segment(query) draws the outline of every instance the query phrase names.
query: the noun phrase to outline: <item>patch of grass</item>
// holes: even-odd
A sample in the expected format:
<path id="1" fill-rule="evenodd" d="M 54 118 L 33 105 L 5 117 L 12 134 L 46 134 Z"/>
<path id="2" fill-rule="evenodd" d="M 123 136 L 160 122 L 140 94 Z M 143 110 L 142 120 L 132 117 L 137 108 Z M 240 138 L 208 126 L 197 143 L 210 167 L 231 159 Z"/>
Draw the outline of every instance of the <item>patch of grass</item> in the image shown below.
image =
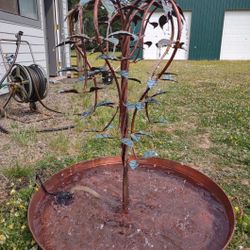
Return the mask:
<path id="1" fill-rule="evenodd" d="M 54 138 L 50 140 L 49 145 L 50 148 L 54 150 L 52 151 L 63 153 L 67 153 L 68 150 L 70 145 L 70 138 L 68 138 L 68 136 L 63 133 L 59 133 L 61 134 L 54 137 Z"/>
<path id="2" fill-rule="evenodd" d="M 9 168 L 6 168 L 3 172 L 6 177 L 11 178 L 17 178 L 30 177 L 32 175 L 33 171 L 33 169 L 29 167 L 21 167 L 20 165 L 16 164 L 17 165 Z"/>
<path id="3" fill-rule="evenodd" d="M 13 140 L 14 141 L 21 146 L 27 146 L 33 144 L 37 142 L 37 133 L 33 130 L 27 130 L 29 131 L 21 130 L 15 130 L 12 134 L 11 132 L 11 137 Z"/>
<path id="4" fill-rule="evenodd" d="M 120 140 L 116 137 L 105 139 L 98 139 L 95 134 L 91 134 L 93 135 L 88 139 L 90 140 L 85 141 L 82 146 L 82 154 L 83 159 L 87 159 L 96 158 L 103 156 L 114 156 L 119 154 Z"/>
<path id="5" fill-rule="evenodd" d="M 73 164 L 82 160 L 83 160 L 83 157 L 79 156 L 74 157 L 68 156 L 60 156 L 60 158 L 56 155 L 49 155 L 42 160 L 38 162 L 34 165 L 32 166 L 34 173 L 42 173 L 42 175 L 48 177 L 61 170 L 64 168 L 69 166 Z"/>

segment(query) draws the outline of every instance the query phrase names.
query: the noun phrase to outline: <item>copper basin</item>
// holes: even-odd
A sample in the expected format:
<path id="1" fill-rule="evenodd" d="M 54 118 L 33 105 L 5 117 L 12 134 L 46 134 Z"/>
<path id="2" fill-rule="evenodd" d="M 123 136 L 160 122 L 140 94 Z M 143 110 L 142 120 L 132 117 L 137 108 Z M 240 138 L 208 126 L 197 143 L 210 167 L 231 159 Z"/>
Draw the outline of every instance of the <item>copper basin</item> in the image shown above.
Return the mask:
<path id="1" fill-rule="evenodd" d="M 135 174 L 139 174 L 140 170 L 145 176 L 145 171 L 150 171 L 154 173 L 158 171 L 164 174 L 169 173 L 183 180 L 198 189 L 204 190 L 212 196 L 220 205 L 223 209 L 227 225 L 227 229 L 220 247 L 220 249 L 224 249 L 228 246 L 233 234 L 235 226 L 235 218 L 232 206 L 226 195 L 218 185 L 205 175 L 192 168 L 173 161 L 156 158 L 152 158 L 148 159 L 140 160 L 140 166 L 135 170 L 130 172 L 131 175 Z M 120 176 L 121 162 L 120 157 L 106 157 L 93 160 L 85 161 L 76 164 L 61 171 L 54 175 L 44 183 L 48 190 L 55 191 L 66 189 L 67 192 L 67 186 L 74 185 L 78 183 L 75 177 L 79 174 L 82 178 L 89 173 L 91 170 L 93 173 L 87 177 L 86 182 L 94 176 L 95 172 L 104 169 L 118 172 L 116 179 Z M 50 216 L 43 213 L 48 213 L 49 209 L 46 210 L 47 203 L 57 207 L 47 196 L 41 188 L 40 188 L 33 196 L 30 202 L 28 212 L 28 221 L 29 227 L 35 240 L 42 249 L 54 249 L 56 248 L 46 246 L 45 238 L 53 237 L 53 233 L 47 231 L 45 235 L 42 235 L 42 228 L 37 229 L 44 223 L 45 217 L 53 224 Z M 96 183 L 97 192 L 102 192 L 102 189 Z M 198 205 L 194 204 L 190 211 L 196 210 Z M 188 191 L 181 201 L 185 202 L 186 197 L 190 192 Z M 206 219 L 197 223 L 200 225 L 206 223 Z M 86 249 L 83 247 L 80 248 L 71 246 L 71 249 Z M 85 233 L 78 230 L 77 233 L 80 234 L 85 235 Z M 171 223 L 171 217 L 165 223 Z M 116 249 L 129 249 L 127 248 L 122 248 L 118 246 Z M 96 177 L 97 183 L 101 175 Z M 180 209 L 187 205 L 179 205 Z M 59 215 L 59 220 L 62 219 L 61 215 L 63 212 Z M 173 197 L 178 199 L 178 194 Z M 86 203 L 83 208 L 88 207 Z M 167 249 L 171 249 L 171 247 L 164 247 Z M 132 180 L 130 185 L 134 185 Z M 152 203 L 152 206 L 158 206 Z M 64 250 L 69 248 L 60 248 Z M 173 207 L 170 211 L 175 210 Z M 210 248 L 201 248 L 204 249 L 212 249 Z M 191 199 L 189 203 L 193 203 Z M 76 241 L 83 237 L 79 237 Z M 189 250 L 193 248 L 185 248 Z M 85 216 L 83 211 L 82 216 Z M 198 216 L 195 216 L 198 221 Z M 198 247 L 193 249 L 200 249 Z M 133 198 L 133 192 L 131 194 Z M 74 198 L 76 201 L 77 197 Z M 64 226 L 67 224 L 66 221 Z M 164 206 L 169 203 L 164 204 Z M 147 249 L 146 247 L 142 249 Z M 164 202 L 167 202 L 163 199 Z"/>

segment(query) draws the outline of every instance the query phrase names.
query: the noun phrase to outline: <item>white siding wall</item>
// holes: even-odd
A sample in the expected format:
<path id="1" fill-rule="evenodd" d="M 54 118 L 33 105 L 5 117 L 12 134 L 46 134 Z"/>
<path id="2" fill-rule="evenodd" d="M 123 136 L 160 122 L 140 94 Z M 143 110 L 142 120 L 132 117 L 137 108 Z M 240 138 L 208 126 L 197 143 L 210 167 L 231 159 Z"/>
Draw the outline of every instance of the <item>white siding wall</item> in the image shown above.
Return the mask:
<path id="1" fill-rule="evenodd" d="M 0 15 L 0 39 L 15 39 L 15 35 L 19 30 L 24 32 L 22 39 L 28 41 L 31 45 L 35 58 L 35 62 L 43 67 L 47 72 L 46 51 L 45 47 L 44 26 L 44 10 L 42 0 L 39 0 L 40 15 L 41 21 L 41 28 L 36 28 L 9 22 L 9 21 L 2 20 Z M 28 65 L 32 64 L 32 58 L 30 54 L 29 49 L 27 45 L 21 45 L 19 54 L 17 58 L 17 62 L 24 65 Z M 16 48 L 15 44 L 2 44 L 2 49 L 4 53 L 8 53 L 13 54 L 15 53 L 15 48 Z M 2 56 L 0 56 L 0 79 L 5 72 L 5 68 L 3 64 Z"/>
<path id="2" fill-rule="evenodd" d="M 27 41 L 30 43 L 35 58 L 35 62 L 43 67 L 47 73 L 48 65 L 48 56 L 46 53 L 46 46 L 47 48 L 45 33 L 45 23 L 44 16 L 45 18 L 44 9 L 44 0 L 38 0 L 39 4 L 39 8 L 41 23 L 41 28 L 31 27 L 27 25 L 23 25 L 7 21 L 0 18 L 0 38 L 5 39 L 15 39 L 15 35 L 19 30 L 24 32 L 22 39 Z M 29 65 L 33 63 L 29 48 L 27 45 L 21 45 L 19 54 L 17 58 L 17 63 L 25 65 Z M 10 54 L 14 54 L 16 49 L 15 42 L 11 44 L 2 44 L 2 49 L 4 53 Z M 61 48 L 63 51 L 63 55 L 65 55 L 66 62 L 65 66 L 69 67 L 71 63 L 70 62 L 70 46 L 65 46 Z M 58 1 L 62 1 L 63 15 L 66 16 L 68 12 L 68 7 L 67 0 L 56 0 Z M 60 24 L 65 38 L 68 36 L 68 26 L 66 21 Z M 5 68 L 3 64 L 2 56 L 0 54 L 0 79 L 5 72 Z M 1 89 L 0 94 L 6 92 L 6 90 Z"/>
<path id="3" fill-rule="evenodd" d="M 66 62 L 66 66 L 69 67 L 71 63 L 70 60 L 70 48 L 69 46 L 65 46 L 65 52 Z M 63 0 L 63 12 L 64 16 L 66 16 L 68 12 L 68 5 L 67 0 Z M 65 39 L 66 38 L 68 37 L 68 28 L 67 21 L 64 21 L 63 27 Z"/>

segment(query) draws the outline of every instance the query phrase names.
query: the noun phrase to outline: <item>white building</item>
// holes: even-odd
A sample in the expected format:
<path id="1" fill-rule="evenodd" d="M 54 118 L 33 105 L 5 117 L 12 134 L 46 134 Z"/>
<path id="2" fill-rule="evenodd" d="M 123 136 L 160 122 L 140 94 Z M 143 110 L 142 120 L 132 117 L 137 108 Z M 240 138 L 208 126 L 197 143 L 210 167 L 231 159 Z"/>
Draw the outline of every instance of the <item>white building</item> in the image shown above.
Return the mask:
<path id="1" fill-rule="evenodd" d="M 0 39 L 15 39 L 15 34 L 19 31 L 23 31 L 24 34 L 22 38 L 30 43 L 34 54 L 35 62 L 40 65 L 45 69 L 49 76 L 57 76 L 59 68 L 70 66 L 70 52 L 68 47 L 62 47 L 55 49 L 56 44 L 57 44 L 67 36 L 67 24 L 64 20 L 68 10 L 67 0 L 0 0 Z M 15 53 L 15 43 L 1 42 L 0 59 L 0 79 L 5 72 L 5 63 L 2 61 L 7 58 L 5 57 Z M 32 64 L 32 59 L 28 45 L 21 45 L 18 57 L 17 58 L 17 63 L 28 65 Z M 2 88 L 1 92 L 5 92 Z"/>

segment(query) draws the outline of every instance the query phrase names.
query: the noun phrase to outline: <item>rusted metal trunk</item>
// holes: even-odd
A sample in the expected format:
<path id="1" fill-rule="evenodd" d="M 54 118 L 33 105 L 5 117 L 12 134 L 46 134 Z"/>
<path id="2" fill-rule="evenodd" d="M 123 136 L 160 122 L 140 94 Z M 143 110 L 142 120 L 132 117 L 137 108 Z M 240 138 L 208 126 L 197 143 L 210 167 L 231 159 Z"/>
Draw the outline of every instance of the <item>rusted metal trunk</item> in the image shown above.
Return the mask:
<path id="1" fill-rule="evenodd" d="M 122 138 L 126 138 L 128 137 L 129 117 L 128 109 L 126 103 L 127 105 L 128 99 L 128 80 L 126 77 L 122 76 L 121 85 L 121 90 L 120 111 L 120 128 L 121 136 Z M 123 167 L 123 177 L 122 200 L 123 210 L 126 214 L 128 211 L 129 198 L 128 179 L 128 146 L 124 144 L 121 145 L 122 150 L 121 151 L 121 155 Z M 130 42 L 130 38 L 131 37 L 127 36 L 123 37 L 121 46 L 122 48 L 122 57 L 125 58 L 129 57 L 130 47 L 129 48 Z M 128 72 L 129 68 L 129 60 L 123 60 L 121 63 L 121 71 Z M 123 25 L 123 29 L 126 30 L 125 25 Z"/>

